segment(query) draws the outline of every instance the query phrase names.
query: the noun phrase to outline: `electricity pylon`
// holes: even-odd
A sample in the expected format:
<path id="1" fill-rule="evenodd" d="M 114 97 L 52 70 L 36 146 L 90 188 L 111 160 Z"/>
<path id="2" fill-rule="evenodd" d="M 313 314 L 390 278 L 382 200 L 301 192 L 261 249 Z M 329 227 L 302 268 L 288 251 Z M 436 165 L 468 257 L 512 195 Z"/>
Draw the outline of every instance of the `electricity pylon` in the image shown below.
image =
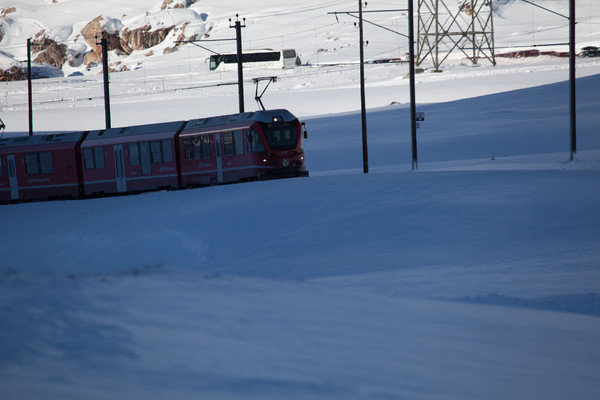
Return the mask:
<path id="1" fill-rule="evenodd" d="M 492 0 L 418 0 L 418 17 L 417 66 L 430 57 L 436 72 L 452 52 L 460 51 L 476 65 L 479 59 L 486 59 L 495 65 L 492 9 Z"/>

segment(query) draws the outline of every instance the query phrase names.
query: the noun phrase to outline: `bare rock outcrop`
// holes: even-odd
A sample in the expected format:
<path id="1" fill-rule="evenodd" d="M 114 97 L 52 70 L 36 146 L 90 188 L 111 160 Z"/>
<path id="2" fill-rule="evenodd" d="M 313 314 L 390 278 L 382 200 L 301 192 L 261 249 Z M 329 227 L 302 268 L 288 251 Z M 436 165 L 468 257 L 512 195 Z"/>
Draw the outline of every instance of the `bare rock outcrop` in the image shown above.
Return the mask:
<path id="1" fill-rule="evenodd" d="M 38 34 L 38 36 L 31 44 L 32 53 L 39 53 L 33 62 L 40 63 L 47 63 L 61 69 L 67 58 L 67 46 L 64 44 L 60 44 L 42 34 Z"/>
<path id="2" fill-rule="evenodd" d="M 182 44 L 179 42 L 186 41 L 192 41 L 197 39 L 197 34 L 193 34 L 189 37 L 185 35 L 185 29 L 189 23 L 190 22 L 185 22 L 181 28 L 177 28 L 177 27 L 173 29 L 173 33 L 181 29 L 181 32 L 177 37 L 175 45 L 172 47 L 168 47 L 164 49 L 163 54 L 168 54 L 179 50 L 179 48 L 178 47 Z"/>
<path id="3" fill-rule="evenodd" d="M 149 24 L 142 27 L 130 30 L 126 27 L 120 34 L 121 45 L 127 54 L 131 54 L 132 51 L 140 50 L 144 50 L 157 45 L 163 42 L 174 27 L 173 26 L 151 30 L 152 28 Z"/>
<path id="4" fill-rule="evenodd" d="M 118 61 L 111 67 L 109 67 L 109 72 L 119 72 L 130 71 L 130 68 L 125 64 L 120 61 Z"/>
<path id="5" fill-rule="evenodd" d="M 25 80 L 26 76 L 24 70 L 16 66 L 13 66 L 6 70 L 4 70 L 0 69 L 0 82 L 12 81 Z"/>
<path id="6" fill-rule="evenodd" d="M 189 7 L 197 1 L 195 0 L 164 0 L 162 4 L 160 9 L 163 10 L 168 9 L 187 8 Z"/>
<path id="7" fill-rule="evenodd" d="M 87 44 L 91 47 L 92 51 L 85 55 L 84 62 L 87 65 L 102 61 L 100 40 L 103 36 L 107 39 L 108 51 L 116 50 L 124 54 L 128 55 L 135 51 L 148 49 L 161 43 L 167 38 L 174 26 L 160 28 L 152 30 L 152 25 L 147 25 L 133 29 L 126 28 L 120 31 L 110 32 L 106 32 L 102 23 L 104 18 L 100 16 L 89 22 L 80 32 Z"/>
<path id="8" fill-rule="evenodd" d="M 16 8 L 11 6 L 11 7 L 4 8 L 0 9 L 0 16 L 4 17 L 9 14 L 17 11 Z"/>
<path id="9" fill-rule="evenodd" d="M 107 47 L 108 51 L 115 50 L 120 50 L 127 54 L 129 54 L 122 46 L 118 32 L 111 32 L 113 33 L 106 32 L 101 23 L 104 19 L 102 16 L 98 16 L 87 24 L 81 31 L 81 34 L 88 45 L 92 48 L 91 52 L 85 55 L 84 63 L 88 65 L 94 63 L 100 62 L 102 59 L 102 51 L 100 42 L 103 36 L 107 39 Z"/>

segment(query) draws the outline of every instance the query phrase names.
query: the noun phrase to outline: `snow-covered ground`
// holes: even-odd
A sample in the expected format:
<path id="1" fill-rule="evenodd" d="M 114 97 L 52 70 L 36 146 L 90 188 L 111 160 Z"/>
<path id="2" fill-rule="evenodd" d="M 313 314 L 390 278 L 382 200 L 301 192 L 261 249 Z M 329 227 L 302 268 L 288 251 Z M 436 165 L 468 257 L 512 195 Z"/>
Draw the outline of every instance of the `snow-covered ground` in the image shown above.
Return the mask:
<path id="1" fill-rule="evenodd" d="M 304 142 L 311 177 L 90 200 L 3 205 L 0 209 L 0 399 L 197 399 L 596 399 L 600 389 L 600 145 L 598 114 L 600 107 L 600 63 L 594 59 L 577 60 L 577 154 L 570 162 L 567 60 L 550 57 L 514 60 L 499 59 L 499 66 L 474 66 L 456 59 L 441 74 L 419 73 L 417 88 L 418 109 L 427 115 L 418 132 L 419 171 L 411 171 L 406 64 L 366 66 L 370 174 L 363 175 L 357 66 L 306 66 L 290 71 L 247 71 L 246 109 L 255 109 L 251 77 L 274 75 L 281 77 L 262 98 L 268 107 L 286 107 L 308 123 L 309 138 Z M 186 47 L 173 54 L 147 58 L 138 69 L 111 75 L 113 126 L 237 112 L 236 86 L 211 86 L 236 80 L 235 74 L 209 74 L 198 48 Z M 350 18 L 337 21 L 325 12 L 357 7 L 350 1 L 306 1 L 298 6 L 276 1 L 240 2 L 197 1 L 191 9 L 211 24 L 214 38 L 232 35 L 227 18 L 238 12 L 247 18 L 244 47 L 294 47 L 310 62 L 356 62 L 356 31 Z M 34 127 L 39 132 L 103 127 L 102 80 L 95 69 L 82 76 L 35 80 Z M 547 41 L 564 41 L 565 23 L 518 2 L 502 1 L 495 23 L 501 45 L 528 44 L 542 34 Z M 92 19 L 101 13 L 136 16 L 161 5 L 149 0 L 125 6 L 117 2 L 57 1 L 22 0 L 15 5 L 30 9 L 25 16 L 51 27 L 50 7 L 63 7 L 59 26 Z M 5 135 L 22 135 L 27 131 L 26 85 L 22 82 L 0 84 L 0 116 L 8 127 Z M 598 5 L 578 1 L 578 31 L 586 45 L 599 41 Z M 385 46 L 369 36 L 367 59 L 401 44 L 380 34 Z M 318 54 L 331 30 L 347 47 Z M 397 7 L 396 1 L 372 1 L 370 9 Z M 547 6 L 566 12 L 567 1 L 547 1 Z M 391 28 L 404 29 L 404 17 L 388 21 Z M 266 36 L 276 37 L 276 44 L 258 42 Z"/>

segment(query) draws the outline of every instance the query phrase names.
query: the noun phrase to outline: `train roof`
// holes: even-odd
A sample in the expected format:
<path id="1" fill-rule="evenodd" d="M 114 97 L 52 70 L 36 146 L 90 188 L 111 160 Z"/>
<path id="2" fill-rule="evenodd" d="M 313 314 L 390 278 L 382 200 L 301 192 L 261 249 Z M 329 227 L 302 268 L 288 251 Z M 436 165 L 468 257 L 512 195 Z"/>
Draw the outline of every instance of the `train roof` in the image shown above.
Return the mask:
<path id="1" fill-rule="evenodd" d="M 0 139 L 0 148 L 17 147 L 54 144 L 75 143 L 79 141 L 85 132 L 69 132 L 67 133 L 50 134 L 44 135 L 22 136 Z"/>
<path id="2" fill-rule="evenodd" d="M 170 122 L 149 124 L 132 126 L 113 128 L 102 130 L 98 130 L 90 131 L 86 137 L 86 141 L 93 140 L 118 138 L 122 137 L 140 135 L 168 132 L 175 132 L 179 131 L 186 121 L 176 121 L 174 122 Z"/>
<path id="3" fill-rule="evenodd" d="M 83 144 L 99 140 L 111 139 L 116 143 L 121 138 L 138 135 L 167 134 L 174 134 L 181 130 L 204 130 L 204 128 L 215 129 L 237 129 L 250 126 L 254 122 L 271 123 L 275 121 L 290 122 L 296 120 L 295 116 L 287 110 L 283 109 L 274 109 L 276 110 L 257 111 L 211 117 L 196 119 L 188 121 L 180 121 L 150 124 L 89 131 Z M 70 132 L 55 134 L 13 137 L 0 140 L 0 148 L 79 142 L 86 132 Z"/>
<path id="4" fill-rule="evenodd" d="M 186 125 L 184 130 L 207 128 L 219 128 L 231 125 L 234 127 L 238 126 L 249 125 L 255 122 L 260 122 L 271 123 L 276 118 L 284 122 L 291 122 L 297 118 L 287 110 L 283 109 L 275 109 L 277 110 L 272 110 L 249 112 L 227 115 L 190 120 Z"/>

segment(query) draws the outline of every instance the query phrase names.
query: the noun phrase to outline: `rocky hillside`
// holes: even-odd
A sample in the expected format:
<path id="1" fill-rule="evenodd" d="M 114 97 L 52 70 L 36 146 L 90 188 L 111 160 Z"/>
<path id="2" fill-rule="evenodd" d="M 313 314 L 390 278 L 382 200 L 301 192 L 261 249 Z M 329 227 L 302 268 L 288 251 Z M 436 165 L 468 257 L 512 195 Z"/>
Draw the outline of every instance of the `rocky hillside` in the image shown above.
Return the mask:
<path id="1" fill-rule="evenodd" d="M 128 56 L 140 52 L 149 57 L 179 50 L 179 41 L 196 39 L 207 36 L 212 27 L 207 22 L 208 15 L 200 12 L 195 0 L 164 0 L 142 15 L 130 16 L 123 14 L 118 18 L 108 14 L 99 15 L 90 21 L 54 28 L 43 28 L 43 24 L 28 18 L 21 18 L 18 4 L 0 9 L 0 77 L 0 81 L 25 79 L 25 65 L 21 46 L 14 44 L 14 36 L 22 36 L 24 32 L 36 30 L 30 37 L 33 62 L 46 68 L 37 68 L 38 71 L 49 71 L 48 66 L 53 66 L 54 74 L 62 74 L 88 70 L 102 61 L 100 41 L 102 37 L 106 37 L 110 54 L 110 68 L 112 72 L 128 70 L 136 67 L 128 64 Z M 26 38 L 22 47 L 26 47 Z"/>

